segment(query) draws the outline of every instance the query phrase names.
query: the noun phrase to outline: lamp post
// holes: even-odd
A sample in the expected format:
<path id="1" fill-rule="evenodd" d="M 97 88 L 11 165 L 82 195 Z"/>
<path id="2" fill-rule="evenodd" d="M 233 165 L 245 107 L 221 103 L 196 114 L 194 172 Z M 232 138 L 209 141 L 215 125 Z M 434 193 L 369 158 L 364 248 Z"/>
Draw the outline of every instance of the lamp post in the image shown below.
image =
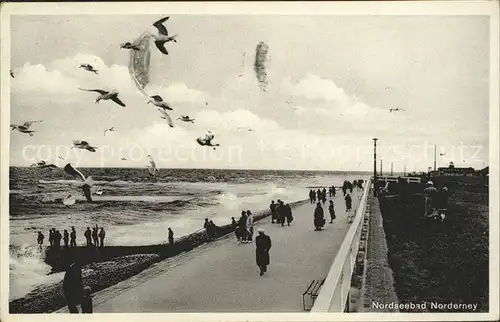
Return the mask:
<path id="1" fill-rule="evenodd" d="M 436 149 L 437 151 L 436 146 L 436 145 L 434 145 L 434 171 L 436 171 L 436 154 L 437 156 Z"/>
<path id="2" fill-rule="evenodd" d="M 384 175 L 383 174 L 383 170 L 382 172 L 383 168 L 383 161 L 381 158 L 380 163 L 380 176 Z"/>
<path id="3" fill-rule="evenodd" d="M 392 177 L 393 175 L 393 162 L 391 162 L 391 173 L 390 171 Z"/>
<path id="4" fill-rule="evenodd" d="M 378 185 L 377 182 L 377 173 L 376 169 L 377 165 L 376 146 L 378 138 L 373 138 L 374 146 L 374 164 L 373 169 L 374 187 L 374 195 L 376 198 L 377 194 Z"/>

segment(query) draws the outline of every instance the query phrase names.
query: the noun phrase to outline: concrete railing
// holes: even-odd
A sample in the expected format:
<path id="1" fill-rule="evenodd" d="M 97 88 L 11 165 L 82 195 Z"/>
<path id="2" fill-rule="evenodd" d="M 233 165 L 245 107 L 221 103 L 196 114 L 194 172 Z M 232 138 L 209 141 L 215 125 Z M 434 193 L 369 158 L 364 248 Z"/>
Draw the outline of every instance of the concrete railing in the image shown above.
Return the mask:
<path id="1" fill-rule="evenodd" d="M 356 212 L 354 219 L 338 252 L 317 298 L 310 312 L 344 312 L 347 304 L 348 295 L 351 287 L 351 278 L 355 269 L 356 259 L 360 242 L 363 224 L 363 219 L 370 189 L 372 184 L 372 179 L 367 183 Z"/>

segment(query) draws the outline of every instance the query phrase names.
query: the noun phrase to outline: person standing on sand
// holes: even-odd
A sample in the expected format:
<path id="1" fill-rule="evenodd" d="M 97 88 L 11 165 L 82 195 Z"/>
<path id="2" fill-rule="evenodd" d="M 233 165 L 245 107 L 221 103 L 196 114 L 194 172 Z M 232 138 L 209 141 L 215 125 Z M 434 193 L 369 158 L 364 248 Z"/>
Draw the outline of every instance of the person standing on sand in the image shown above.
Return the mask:
<path id="1" fill-rule="evenodd" d="M 76 231 L 74 226 L 73 225 L 71 229 L 70 240 L 70 247 L 77 247 L 76 242 Z"/>
<path id="2" fill-rule="evenodd" d="M 87 229 L 84 233 L 84 237 L 86 238 L 86 242 L 87 246 L 92 246 L 91 236 L 92 234 L 90 228 L 91 227 L 87 227 Z"/>
<path id="3" fill-rule="evenodd" d="M 254 221 L 253 219 L 253 215 L 250 210 L 247 210 L 247 220 L 246 224 L 247 238 L 248 242 L 251 242 L 253 238 L 253 225 Z"/>
<path id="4" fill-rule="evenodd" d="M 37 240 L 37 244 L 38 244 L 41 249 L 43 245 L 44 236 L 41 232 L 40 230 L 38 233 Z"/>
<path id="5" fill-rule="evenodd" d="M 352 203 L 352 199 L 349 193 L 347 193 L 345 197 L 346 209 L 347 212 L 351 211 Z"/>
<path id="6" fill-rule="evenodd" d="M 314 212 L 314 222 L 315 230 L 318 231 L 324 226 L 325 222 L 323 209 L 320 202 L 319 203 L 318 201 L 317 206 Z"/>
<path id="7" fill-rule="evenodd" d="M 264 229 L 260 228 L 258 230 L 259 235 L 255 238 L 256 248 L 256 263 L 260 270 L 260 276 L 263 276 L 266 271 L 267 271 L 267 267 L 270 263 L 269 251 L 272 245 L 270 237 L 266 235 Z"/>
<path id="8" fill-rule="evenodd" d="M 54 245 L 56 249 L 59 249 L 60 247 L 60 245 L 62 237 L 61 233 L 57 230 L 55 230 L 54 235 Z"/>
<path id="9" fill-rule="evenodd" d="M 272 200 L 270 205 L 271 215 L 271 223 L 274 224 L 277 218 L 277 211 L 276 213 L 277 204 Z"/>
<path id="10" fill-rule="evenodd" d="M 334 204 L 332 200 L 330 200 L 329 209 L 328 207 L 331 219 L 330 223 L 334 223 L 333 222 L 336 217 L 334 208 Z"/>
<path id="11" fill-rule="evenodd" d="M 64 246 L 66 249 L 69 245 L 68 246 L 69 240 L 69 234 L 67 230 L 65 229 L 63 233 Z"/>
<path id="12" fill-rule="evenodd" d="M 75 261 L 67 268 L 64 278 L 63 283 L 63 290 L 65 299 L 70 313 L 80 313 L 76 305 L 81 304 L 83 297 L 83 291 L 82 274 L 81 267 L 79 263 Z"/>
<path id="13" fill-rule="evenodd" d="M 98 236 L 98 229 L 97 225 L 95 225 L 97 226 L 92 229 L 92 239 L 94 243 L 95 246 L 98 247 L 99 247 Z"/>
<path id="14" fill-rule="evenodd" d="M 173 246 L 174 242 L 174 234 L 171 228 L 169 226 L 168 231 L 168 241 L 170 246 Z"/>
<path id="15" fill-rule="evenodd" d="M 99 247 L 104 247 L 104 244 L 105 232 L 103 227 L 101 227 L 101 229 L 99 233 Z"/>

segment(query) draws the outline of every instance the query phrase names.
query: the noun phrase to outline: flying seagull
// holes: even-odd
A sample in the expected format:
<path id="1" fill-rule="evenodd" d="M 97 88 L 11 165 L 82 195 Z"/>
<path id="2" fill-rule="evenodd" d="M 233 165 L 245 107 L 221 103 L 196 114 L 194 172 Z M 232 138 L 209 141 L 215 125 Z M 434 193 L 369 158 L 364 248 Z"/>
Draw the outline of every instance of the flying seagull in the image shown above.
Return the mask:
<path id="1" fill-rule="evenodd" d="M 72 176 L 77 180 L 82 182 L 78 185 L 82 188 L 83 193 L 87 200 L 87 201 L 92 202 L 91 189 L 91 185 L 92 187 L 94 183 L 91 177 L 86 178 L 80 171 L 75 168 L 69 163 L 64 167 L 64 171 L 68 174 Z"/>
<path id="2" fill-rule="evenodd" d="M 13 78 L 15 78 L 12 70 L 10 70 L 10 76 Z"/>
<path id="3" fill-rule="evenodd" d="M 96 92 L 100 94 L 97 98 L 95 102 L 97 104 L 101 100 L 108 100 L 110 99 L 119 105 L 123 107 L 127 106 L 118 98 L 118 92 L 116 91 L 108 91 L 97 89 L 91 89 L 91 90 L 79 88 L 81 90 L 85 91 Z"/>
<path id="4" fill-rule="evenodd" d="M 98 72 L 92 65 L 88 64 L 81 64 L 79 68 L 83 68 L 87 71 L 92 72 L 96 74 L 99 74 L 96 72 Z"/>
<path id="5" fill-rule="evenodd" d="M 440 156 L 445 156 L 447 154 L 443 153 L 440 153 Z"/>
<path id="6" fill-rule="evenodd" d="M 146 103 L 148 104 L 151 103 L 156 106 L 163 109 L 169 110 L 173 110 L 166 101 L 164 101 L 162 97 L 158 95 L 152 95 L 154 96 L 150 96 L 150 100 Z"/>
<path id="7" fill-rule="evenodd" d="M 177 35 L 169 36 L 166 27 L 162 23 L 169 19 L 169 17 L 166 17 L 159 20 L 152 25 L 157 28 L 158 32 L 158 34 L 152 34 L 151 36 L 155 39 L 155 43 L 156 47 L 160 50 L 160 52 L 168 56 L 168 52 L 164 46 L 165 43 L 168 42 L 172 41 L 177 43 L 176 39 Z"/>
<path id="8" fill-rule="evenodd" d="M 251 128 L 239 127 L 238 126 L 237 130 L 245 130 L 245 129 L 250 132 L 251 132 L 255 131 Z"/>
<path id="9" fill-rule="evenodd" d="M 188 116 L 181 115 L 181 116 L 176 119 L 178 119 L 184 122 L 189 122 L 194 123 L 194 120 L 196 119 L 192 119 Z"/>
<path id="10" fill-rule="evenodd" d="M 73 143 L 74 147 L 73 145 L 72 149 L 76 147 L 76 148 L 83 149 L 87 150 L 91 152 L 96 152 L 96 148 L 98 147 L 89 146 L 91 145 L 87 142 L 86 141 L 74 140 Z"/>
<path id="11" fill-rule="evenodd" d="M 135 51 L 140 51 L 141 49 L 135 45 L 133 45 L 133 44 L 129 42 L 126 42 L 120 45 L 121 50 L 122 49 L 131 49 Z"/>
<path id="12" fill-rule="evenodd" d="M 391 108 L 390 111 L 391 114 L 393 111 L 406 111 L 404 109 L 400 108 Z"/>
<path id="13" fill-rule="evenodd" d="M 41 121 L 26 121 L 24 124 L 20 125 L 10 124 L 11 130 L 17 130 L 22 133 L 26 133 L 30 135 L 30 136 L 34 136 L 34 134 L 32 134 L 36 131 L 30 129 L 30 128 L 33 123 L 42 122 L 44 121 L 39 120 Z"/>
<path id="14" fill-rule="evenodd" d="M 172 120 L 170 116 L 165 109 L 161 108 L 158 108 L 158 110 L 162 115 L 162 117 L 160 118 L 167 120 L 167 122 L 170 127 L 174 127 L 173 121 Z"/>
<path id="15" fill-rule="evenodd" d="M 116 130 L 114 129 L 116 128 L 112 127 L 107 129 L 104 131 L 104 136 L 105 136 L 107 131 L 108 131 L 112 132 Z"/>
<path id="16" fill-rule="evenodd" d="M 128 160 L 124 157 L 122 157 L 121 160 Z"/>
<path id="17" fill-rule="evenodd" d="M 158 169 L 156 167 L 155 162 L 151 156 L 152 155 L 148 155 L 149 161 L 149 163 L 147 167 L 148 171 L 151 176 L 155 176 L 158 171 Z"/>
<path id="18" fill-rule="evenodd" d="M 70 206 L 75 204 L 76 202 L 75 198 L 70 194 L 71 195 L 65 196 L 67 197 L 63 199 L 62 203 L 67 206 Z"/>
<path id="19" fill-rule="evenodd" d="M 210 130 L 206 133 L 205 137 L 200 137 L 196 139 L 196 141 L 199 145 L 204 146 L 209 146 L 213 147 L 214 151 L 219 145 L 220 144 L 214 144 L 211 142 L 214 138 L 214 136 Z"/>
<path id="20" fill-rule="evenodd" d="M 31 167 L 36 167 L 42 169 L 47 168 L 51 169 L 54 168 L 58 168 L 57 166 L 53 164 L 49 164 L 47 163 L 43 160 L 40 161 L 35 163 L 30 166 Z"/>

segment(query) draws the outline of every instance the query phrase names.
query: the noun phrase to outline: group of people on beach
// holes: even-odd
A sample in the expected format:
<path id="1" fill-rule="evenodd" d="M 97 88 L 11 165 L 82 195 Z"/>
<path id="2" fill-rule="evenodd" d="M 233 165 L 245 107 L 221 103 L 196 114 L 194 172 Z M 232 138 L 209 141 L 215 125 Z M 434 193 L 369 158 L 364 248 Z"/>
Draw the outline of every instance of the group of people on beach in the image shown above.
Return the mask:
<path id="1" fill-rule="evenodd" d="M 49 246 L 54 249 L 59 249 L 61 246 L 61 239 L 64 243 L 64 248 L 73 247 L 77 247 L 76 238 L 76 231 L 74 226 L 71 227 L 71 232 L 65 229 L 62 235 L 58 229 L 52 228 L 49 231 Z M 105 232 L 103 227 L 100 228 L 100 232 L 97 224 L 91 231 L 89 226 L 84 233 L 84 237 L 86 238 L 86 245 L 89 246 L 103 247 L 104 245 Z M 37 243 L 42 249 L 45 236 L 39 230 L 37 238 Z"/>

